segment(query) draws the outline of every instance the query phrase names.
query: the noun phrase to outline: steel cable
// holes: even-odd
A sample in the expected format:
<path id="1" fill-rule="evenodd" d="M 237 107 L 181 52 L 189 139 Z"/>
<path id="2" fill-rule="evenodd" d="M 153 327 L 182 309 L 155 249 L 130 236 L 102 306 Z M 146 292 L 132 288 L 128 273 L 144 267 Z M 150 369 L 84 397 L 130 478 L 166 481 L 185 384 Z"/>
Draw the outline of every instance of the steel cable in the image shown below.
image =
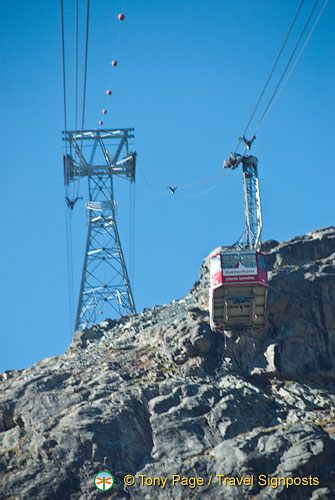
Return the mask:
<path id="1" fill-rule="evenodd" d="M 87 66 L 88 46 L 89 24 L 89 0 L 87 0 L 86 7 L 86 23 L 85 46 L 85 60 L 84 71 L 83 94 L 83 102 L 82 111 L 81 132 L 83 138 L 84 125 L 85 112 L 86 98 L 86 93 L 87 71 Z M 80 180 L 80 175 L 78 178 L 76 197 L 78 197 L 79 192 Z M 83 143 L 83 139 L 82 137 L 81 140 L 80 150 L 82 153 Z"/>
<path id="2" fill-rule="evenodd" d="M 321 17 L 329 0 L 325 0 L 325 1 L 319 14 L 312 28 L 301 49 L 297 57 L 292 66 L 283 83 L 264 114 L 255 131 L 256 132 L 260 127 L 268 115 L 272 107 L 281 93 L 302 55 Z"/>
<path id="3" fill-rule="evenodd" d="M 63 95 L 64 117 L 64 132 L 66 135 L 67 127 L 67 123 L 66 102 L 66 84 L 65 63 L 65 53 L 64 32 L 64 21 L 63 4 L 63 0 L 60 0 L 61 20 L 61 28 L 62 50 L 62 62 L 63 84 Z M 65 140 L 65 153 L 67 153 L 67 144 Z"/>
<path id="4" fill-rule="evenodd" d="M 78 106 L 78 0 L 75 0 L 75 131 L 77 131 L 77 126 Z"/>
<path id="5" fill-rule="evenodd" d="M 189 183 L 181 184 L 173 183 L 172 184 L 177 186 L 178 188 L 191 187 L 205 184 L 213 180 L 215 180 L 221 176 L 223 172 L 222 167 L 211 174 L 196 181 Z M 171 183 L 163 180 L 157 173 L 150 169 L 139 155 L 137 155 L 142 165 L 143 170 L 152 178 L 156 177 L 157 181 L 156 184 L 160 184 L 161 186 L 168 187 Z"/>
<path id="6" fill-rule="evenodd" d="M 282 73 L 273 93 L 264 112 L 255 129 L 252 135 L 253 136 L 259 129 L 268 113 L 269 110 L 275 98 L 282 81 L 292 60 L 300 42 L 305 32 L 311 18 L 319 1 L 320 0 L 316 0 L 306 21 L 304 26 L 291 54 L 287 63 Z"/>
<path id="7" fill-rule="evenodd" d="M 301 0 L 295 15 L 284 40 L 275 61 L 273 65 L 269 75 L 259 97 L 245 128 L 242 135 L 244 136 L 257 110 L 265 92 L 268 85 L 282 53 L 284 49 L 291 32 L 304 2 L 304 0 Z M 241 139 L 240 139 L 234 151 L 237 152 L 241 142 Z"/>
<path id="8" fill-rule="evenodd" d="M 69 304 L 69 318 L 70 334 L 72 338 L 73 324 L 72 322 L 74 310 L 73 295 L 73 270 L 72 247 L 71 220 L 69 223 L 67 210 L 65 207 L 66 229 L 67 251 L 68 284 L 69 292 L 68 298 Z M 68 180 L 66 164 L 67 152 L 67 139 L 66 141 L 67 126 L 66 93 L 66 79 L 65 56 L 64 26 L 64 19 L 63 0 L 60 0 L 61 26 L 62 54 L 63 91 L 64 117 L 65 150 L 65 174 L 66 196 L 68 193 Z"/>
<path id="9" fill-rule="evenodd" d="M 86 99 L 86 91 L 87 71 L 87 67 L 88 45 L 89 23 L 89 0 L 87 0 L 86 7 L 86 25 L 85 46 L 85 60 L 84 73 L 83 94 L 83 98 L 82 117 L 81 130 L 83 134 L 84 126 L 85 111 Z M 82 142 L 81 144 L 81 151 L 82 149 Z"/>

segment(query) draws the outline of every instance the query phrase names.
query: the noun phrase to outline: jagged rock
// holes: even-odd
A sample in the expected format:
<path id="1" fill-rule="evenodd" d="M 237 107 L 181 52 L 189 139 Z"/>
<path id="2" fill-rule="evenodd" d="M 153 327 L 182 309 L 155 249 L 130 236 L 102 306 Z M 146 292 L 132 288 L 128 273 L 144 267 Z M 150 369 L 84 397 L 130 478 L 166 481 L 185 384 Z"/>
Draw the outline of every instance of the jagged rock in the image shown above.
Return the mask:
<path id="1" fill-rule="evenodd" d="M 323 377 L 332 381 L 335 377 L 335 231 L 332 227 L 315 231 L 283 243 L 273 241 L 264 243 L 261 250 L 266 251 L 270 282 L 268 304 L 268 321 L 266 329 L 262 332 L 250 332 L 239 340 L 237 335 L 227 332 L 227 349 L 232 359 L 238 363 L 238 369 L 251 374 L 273 374 L 291 377 L 318 378 Z M 200 307 L 206 311 L 208 305 L 207 289 L 209 282 L 208 271 L 209 259 L 206 258 L 200 272 L 201 278 L 193 293 Z"/>
<path id="2" fill-rule="evenodd" d="M 91 328 L 88 328 L 84 330 L 76 330 L 73 335 L 72 344 L 71 348 L 85 348 L 91 343 L 93 343 L 99 340 L 103 337 L 103 330 L 96 325 Z M 105 325 L 109 325 L 108 321 Z"/>
<path id="3" fill-rule="evenodd" d="M 16 425 L 14 421 L 13 417 L 7 410 L 3 409 L 4 410 L 0 410 L 0 432 L 6 431 L 12 428 Z"/>
<path id="4" fill-rule="evenodd" d="M 198 280 L 185 298 L 117 320 L 107 320 L 84 331 L 75 333 L 68 352 L 62 356 L 46 359 L 25 370 L 9 371 L 0 376 L 0 500 L 64 500 L 99 499 L 102 494 L 93 486 L 93 478 L 100 470 L 108 470 L 115 475 L 115 486 L 104 497 L 123 500 L 241 499 L 328 500 L 335 498 L 335 269 L 334 263 L 335 228 L 327 228 L 281 243 L 272 240 L 262 245 L 268 257 L 270 283 L 268 324 L 264 331 L 214 333 L 209 329 L 208 308 L 208 258 L 203 262 Z M 123 479 L 128 473 L 136 477 L 133 485 L 125 487 Z M 153 477 L 160 478 L 160 484 L 147 485 Z M 241 487 L 230 483 L 245 478 Z"/>

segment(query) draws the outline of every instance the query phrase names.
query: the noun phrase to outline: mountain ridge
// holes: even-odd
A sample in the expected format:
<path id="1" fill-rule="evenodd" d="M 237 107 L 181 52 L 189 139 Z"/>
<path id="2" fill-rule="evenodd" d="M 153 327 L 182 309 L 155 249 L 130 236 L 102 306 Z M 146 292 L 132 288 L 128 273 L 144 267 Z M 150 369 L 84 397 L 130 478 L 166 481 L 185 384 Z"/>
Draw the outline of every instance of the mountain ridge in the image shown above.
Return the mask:
<path id="1" fill-rule="evenodd" d="M 208 256 L 200 268 L 199 279 L 185 297 L 118 320 L 107 320 L 86 330 L 75 332 L 70 348 L 64 355 L 46 359 L 24 370 L 11 370 L 0 374 L 0 500 L 27 499 L 94 499 L 102 496 L 93 483 L 94 474 L 107 468 L 115 477 L 115 484 L 108 498 L 131 499 L 182 499 L 186 498 L 225 499 L 330 499 L 335 497 L 335 227 L 328 227 L 279 243 L 273 240 L 263 243 L 262 250 L 267 254 L 270 287 L 269 294 L 268 323 L 264 331 L 232 332 L 219 333 L 210 331 L 208 313 Z M 192 487 L 179 481 L 172 485 L 174 475 L 203 478 L 203 483 Z M 220 484 L 220 475 L 233 478 L 250 477 L 254 484 Z M 165 487 L 142 484 L 144 477 L 166 477 Z M 287 487 L 287 478 L 310 478 L 317 478 L 318 484 L 293 484 Z M 283 477 L 286 483 L 272 487 L 267 478 Z M 125 486 L 124 478 L 128 473 L 135 477 L 134 485 Z M 259 484 L 261 475 L 266 477 L 265 484 Z"/>

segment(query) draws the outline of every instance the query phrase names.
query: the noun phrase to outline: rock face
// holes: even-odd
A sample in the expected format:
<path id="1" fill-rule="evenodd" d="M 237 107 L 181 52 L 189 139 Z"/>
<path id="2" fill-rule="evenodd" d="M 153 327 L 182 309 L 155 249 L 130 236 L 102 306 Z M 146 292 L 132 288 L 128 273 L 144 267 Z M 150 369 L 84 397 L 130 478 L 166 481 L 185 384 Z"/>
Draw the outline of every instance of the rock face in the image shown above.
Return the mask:
<path id="1" fill-rule="evenodd" d="M 267 242 L 262 246 L 268 261 L 270 282 L 268 324 L 264 331 L 212 333 L 209 327 L 208 308 L 208 257 L 200 268 L 200 277 L 188 295 L 177 301 L 117 320 L 107 320 L 83 332 L 76 332 L 69 350 L 63 356 L 46 359 L 25 370 L 9 371 L 0 375 L 0 500 L 60 499 L 81 500 L 104 498 L 141 500 L 182 499 L 270 499 L 325 500 L 335 497 L 335 227 L 315 231 L 283 243 Z M 115 477 L 114 487 L 103 494 L 93 484 L 95 474 L 103 470 L 109 470 Z M 134 484 L 125 485 L 124 477 L 134 475 Z"/>

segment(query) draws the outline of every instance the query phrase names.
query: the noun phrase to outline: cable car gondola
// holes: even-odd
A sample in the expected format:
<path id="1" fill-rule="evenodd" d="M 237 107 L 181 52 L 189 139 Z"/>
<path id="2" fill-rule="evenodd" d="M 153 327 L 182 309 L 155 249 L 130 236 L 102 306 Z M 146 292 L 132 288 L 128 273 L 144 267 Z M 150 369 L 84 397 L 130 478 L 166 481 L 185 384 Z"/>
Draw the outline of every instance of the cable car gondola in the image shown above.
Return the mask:
<path id="1" fill-rule="evenodd" d="M 232 152 L 229 159 L 224 162 L 224 168 L 229 168 L 233 170 L 242 164 L 244 194 L 245 216 L 246 228 L 238 243 L 228 249 L 217 252 L 210 258 L 210 280 L 209 301 L 210 325 L 213 330 L 263 328 L 265 327 L 268 284 L 265 254 L 259 252 L 262 224 L 258 177 L 258 162 L 256 157 L 251 155 L 238 155 Z M 251 145 L 255 137 L 248 141 L 243 137 L 246 142 Z"/>
<path id="2" fill-rule="evenodd" d="M 219 330 L 241 328 L 264 328 L 266 319 L 266 308 L 268 285 L 265 254 L 255 250 L 234 250 L 217 252 L 210 260 L 210 298 L 209 302 L 210 312 L 210 323 L 212 330 Z"/>

